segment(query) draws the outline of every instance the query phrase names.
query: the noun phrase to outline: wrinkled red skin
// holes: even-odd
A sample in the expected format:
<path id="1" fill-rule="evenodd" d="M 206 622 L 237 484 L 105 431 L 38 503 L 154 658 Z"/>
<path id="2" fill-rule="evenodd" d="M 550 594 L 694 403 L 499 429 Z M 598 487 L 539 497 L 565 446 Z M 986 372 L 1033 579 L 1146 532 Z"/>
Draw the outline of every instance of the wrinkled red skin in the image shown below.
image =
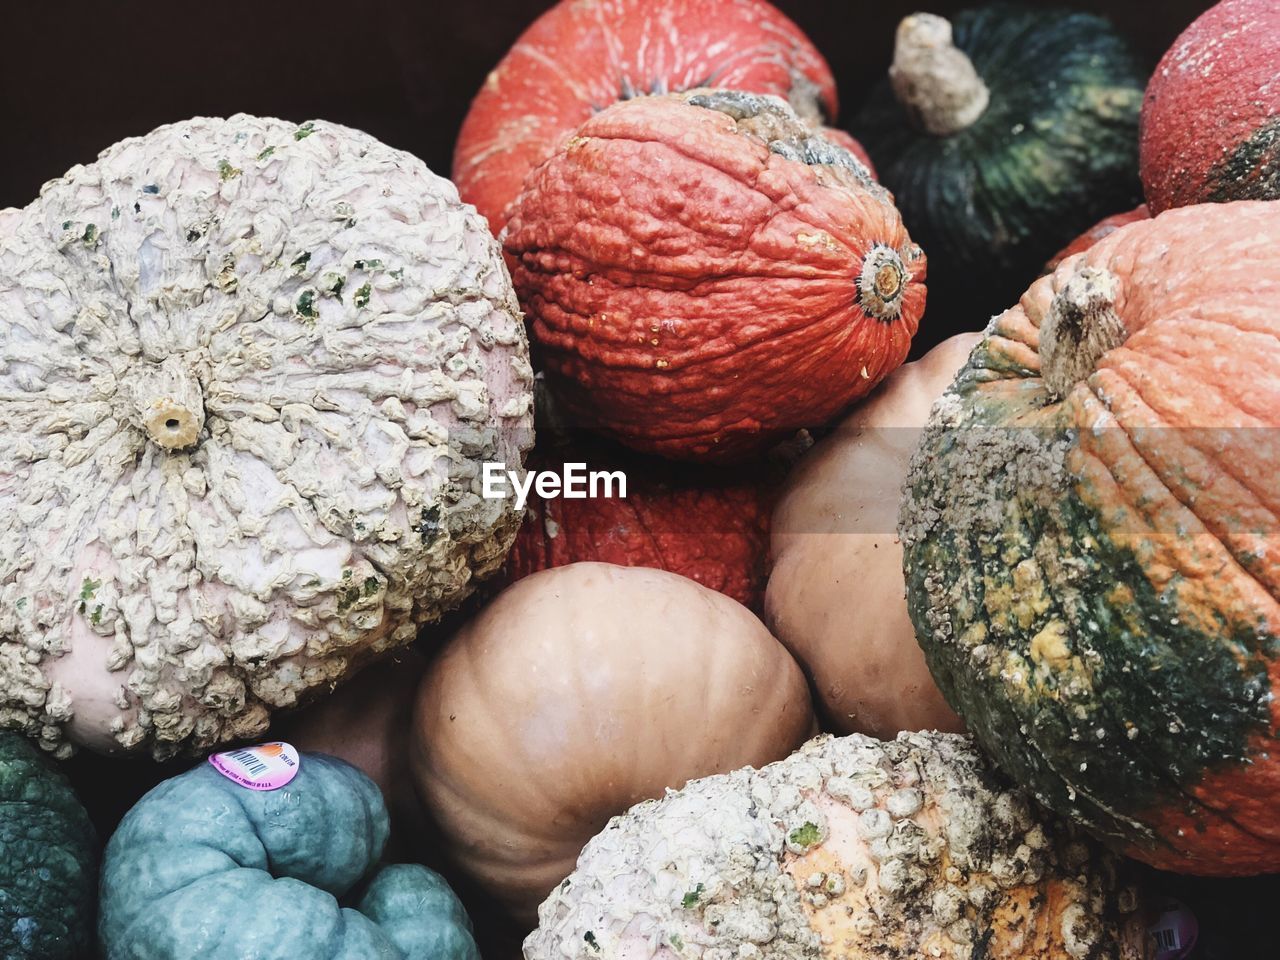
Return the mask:
<path id="1" fill-rule="evenodd" d="M 1271 199 L 1240 192 L 1250 178 L 1246 172 L 1230 196 L 1221 195 L 1223 188 L 1211 175 L 1215 167 L 1226 161 L 1242 143 L 1280 113 L 1280 81 L 1277 76 L 1280 53 L 1280 4 L 1273 0 L 1225 0 L 1204 13 L 1181 34 L 1161 60 L 1148 84 L 1141 119 L 1140 166 L 1146 199 L 1153 215 L 1170 208 L 1223 199 Z"/>
<path id="2" fill-rule="evenodd" d="M 785 159 L 760 140 L 741 133 L 728 115 L 669 97 L 651 97 L 619 103 L 587 121 L 563 150 L 533 173 L 512 209 L 504 241 L 512 278 L 548 376 L 570 417 L 634 449 L 686 461 L 735 462 L 757 455 L 796 429 L 822 424 L 870 390 L 904 360 L 924 309 L 925 258 L 911 242 L 886 191 L 861 184 L 846 170 Z M 875 244 L 897 251 L 906 268 L 898 316 L 880 320 L 862 311 L 858 285 L 865 258 Z"/>
<path id="3" fill-rule="evenodd" d="M 525 518 L 500 576 L 505 586 L 540 570 L 581 561 L 600 561 L 622 566 L 653 567 L 688 577 L 759 612 L 768 575 L 769 523 L 776 485 L 767 477 L 740 477 L 737 482 L 674 469 L 659 461 L 602 460 L 583 450 L 549 461 L 539 456 L 530 465 L 531 469 L 549 466 L 558 472 L 563 462 L 586 462 L 589 470 L 622 469 L 627 477 L 627 498 L 543 499 L 531 491 Z"/>
<path id="4" fill-rule="evenodd" d="M 464 121 L 455 148 L 452 177 L 463 200 L 476 206 L 497 235 L 506 221 L 505 209 L 519 192 L 526 174 L 553 154 L 571 132 L 598 111 L 629 96 L 714 86 L 809 101 L 809 109 L 833 118 L 837 110 L 835 82 L 824 59 L 799 28 L 774 7 L 762 0 L 563 0 L 534 21 L 487 78 Z"/>
<path id="5" fill-rule="evenodd" d="M 1118 229 L 1128 224 L 1150 219 L 1151 215 L 1147 205 L 1143 204 L 1132 210 L 1108 216 L 1084 232 L 1050 259 L 1042 272 L 1042 276 L 1054 272 L 1062 261 L 1073 255 L 1083 252 Z"/>

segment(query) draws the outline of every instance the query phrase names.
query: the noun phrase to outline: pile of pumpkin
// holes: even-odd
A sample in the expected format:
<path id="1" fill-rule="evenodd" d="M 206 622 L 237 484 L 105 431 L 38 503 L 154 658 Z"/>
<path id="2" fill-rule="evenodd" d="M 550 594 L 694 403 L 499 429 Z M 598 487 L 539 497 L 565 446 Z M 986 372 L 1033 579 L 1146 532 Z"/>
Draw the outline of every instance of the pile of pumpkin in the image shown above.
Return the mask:
<path id="1" fill-rule="evenodd" d="M 7 958 L 371 957 L 460 960 L 478 955 L 471 921 L 439 872 L 523 936 L 526 958 L 1173 958 L 1194 940 L 1142 865 L 1215 877 L 1280 872 L 1280 443 L 1280 82 L 1280 9 L 1268 0 L 1223 0 L 1188 28 L 1149 77 L 1104 19 L 1002 6 L 901 22 L 888 78 L 844 134 L 831 73 L 810 40 L 765 0 L 562 0 L 528 29 L 478 93 L 457 144 L 453 184 L 362 133 L 324 122 L 192 119 L 116 145 L 0 217 L 0 728 L 0 954 Z M 523 464 L 579 463 L 627 471 L 628 499 L 512 501 L 481 496 L 484 463 Z M 107 756 L 80 794 L 120 792 L 131 806 L 104 849 L 59 765 L 80 748 Z M 968 329 L 904 366 L 924 314 L 927 294 Z"/>

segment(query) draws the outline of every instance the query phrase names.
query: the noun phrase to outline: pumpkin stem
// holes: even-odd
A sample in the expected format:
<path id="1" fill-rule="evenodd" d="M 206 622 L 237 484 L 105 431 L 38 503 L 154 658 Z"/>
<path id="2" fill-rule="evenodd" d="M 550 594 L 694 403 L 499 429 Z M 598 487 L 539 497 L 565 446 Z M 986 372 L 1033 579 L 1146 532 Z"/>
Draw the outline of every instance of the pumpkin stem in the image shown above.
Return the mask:
<path id="1" fill-rule="evenodd" d="M 1119 285 L 1118 277 L 1103 269 L 1082 266 L 1053 297 L 1040 332 L 1040 351 L 1043 380 L 1055 396 L 1063 399 L 1076 384 L 1084 380 L 1096 370 L 1098 361 L 1107 352 L 1123 343 L 1129 333 L 1114 307 Z"/>
<path id="2" fill-rule="evenodd" d="M 917 13 L 904 18 L 897 28 L 894 56 L 889 75 L 896 98 L 917 125 L 934 136 L 945 137 L 966 129 L 983 114 L 989 104 L 990 92 L 966 54 L 954 46 L 951 23 L 945 18 L 931 14 Z"/>
<path id="3" fill-rule="evenodd" d="M 151 440 L 165 450 L 176 450 L 195 444 L 204 425 L 205 413 L 200 385 L 178 356 L 170 356 L 157 366 L 152 368 L 134 383 L 133 396 L 140 424 Z"/>

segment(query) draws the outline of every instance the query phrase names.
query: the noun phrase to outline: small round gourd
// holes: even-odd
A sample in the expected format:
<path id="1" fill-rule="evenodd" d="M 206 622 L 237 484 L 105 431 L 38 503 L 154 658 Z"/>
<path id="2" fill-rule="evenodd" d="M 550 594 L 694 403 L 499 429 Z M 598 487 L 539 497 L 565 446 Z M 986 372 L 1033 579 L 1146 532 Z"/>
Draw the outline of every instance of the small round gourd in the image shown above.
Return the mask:
<path id="1" fill-rule="evenodd" d="M 1049 256 L 1104 215 L 1133 206 L 1141 197 L 1136 172 L 1139 111 L 1146 74 L 1125 40 L 1107 20 L 1085 12 L 995 3 L 959 12 L 951 21 L 931 14 L 911 14 L 899 24 L 890 75 L 872 92 L 853 129 L 874 160 L 880 181 L 893 193 L 908 229 L 930 258 L 931 315 L 946 323 L 946 333 L 974 329 L 1017 297 Z"/>
<path id="2" fill-rule="evenodd" d="M 1280 379 L 1280 203 L 1242 201 L 1181 208 L 1121 228 L 1033 284 L 1018 304 L 999 316 L 935 410 L 911 464 L 900 523 L 911 617 L 935 679 L 950 703 L 1002 768 L 1050 807 L 1153 866 L 1199 874 L 1246 874 L 1280 871 L 1280 600 L 1280 493 Z"/>
<path id="3" fill-rule="evenodd" d="M 1272 0 L 1222 0 L 1195 20 L 1174 42 L 1157 66 L 1148 83 L 1141 116 L 1141 175 L 1147 200 L 1153 212 L 1198 203 L 1249 199 L 1264 200 L 1280 199 L 1280 79 L 1276 56 L 1280 48 L 1280 6 Z"/>
<path id="4" fill-rule="evenodd" d="M 22 735 L 0 731 L 0 956 L 8 960 L 78 960 L 90 956 L 99 844 L 89 818 L 64 777 Z"/>
<path id="5" fill-rule="evenodd" d="M 929 673 L 906 609 L 901 548 L 895 532 L 899 499 L 909 460 L 934 402 L 940 397 L 980 337 L 969 333 L 953 337 L 895 372 L 795 466 L 775 506 L 771 529 L 772 568 L 766 592 L 765 621 L 810 677 L 827 730 L 891 738 L 902 730 L 961 730 L 963 725 L 947 705 Z"/>
<path id="6" fill-rule="evenodd" d="M 815 731 L 806 681 L 794 661 L 753 615 L 739 604 L 688 579 L 664 571 L 597 563 L 577 563 L 536 573 L 508 588 L 455 636 L 431 666 L 420 689 L 411 742 L 411 766 L 420 797 L 440 827 L 453 860 L 520 920 L 530 921 L 539 902 L 568 875 L 587 840 L 630 805 L 696 777 L 782 758 Z"/>
<path id="7" fill-rule="evenodd" d="M 384 651 L 411 642 L 420 623 L 440 618 L 501 564 L 519 522 L 510 500 L 483 499 L 476 485 L 482 461 L 519 464 L 531 441 L 532 378 L 524 329 L 501 256 L 483 221 L 417 159 L 346 127 L 241 116 L 181 122 L 120 143 L 44 187 L 40 198 L 21 210 L 0 211 L 0 726 L 17 726 L 61 755 L 77 743 L 104 752 L 147 749 L 161 757 L 261 734 L 273 710 L 294 706 Z"/>
<path id="8" fill-rule="evenodd" d="M 892 957 L 961 960 L 1145 960 L 1147 953 L 1142 891 L 1124 878 L 1117 859 L 1042 810 L 995 771 L 966 737 L 937 733 L 906 733 L 887 743 L 859 735 L 817 738 L 780 763 L 697 780 L 659 800 L 644 802 L 614 820 L 586 846 L 575 870 L 539 909 L 539 927 L 524 941 L 525 960 L 667 960 L 674 956 L 782 958 L 786 960 L 885 960 Z"/>
<path id="9" fill-rule="evenodd" d="M 133 960 L 144 943 L 150 960 L 236 960 L 249 956 L 335 960 L 378 958 L 382 960 L 479 960 L 469 921 L 458 900 L 441 877 L 422 865 L 378 865 L 389 830 L 386 809 L 376 786 L 356 768 L 323 754 L 301 753 L 299 771 L 287 785 L 261 792 L 236 784 L 206 763 L 154 787 L 124 818 L 106 847 L 101 884 L 99 935 L 104 960 Z"/>

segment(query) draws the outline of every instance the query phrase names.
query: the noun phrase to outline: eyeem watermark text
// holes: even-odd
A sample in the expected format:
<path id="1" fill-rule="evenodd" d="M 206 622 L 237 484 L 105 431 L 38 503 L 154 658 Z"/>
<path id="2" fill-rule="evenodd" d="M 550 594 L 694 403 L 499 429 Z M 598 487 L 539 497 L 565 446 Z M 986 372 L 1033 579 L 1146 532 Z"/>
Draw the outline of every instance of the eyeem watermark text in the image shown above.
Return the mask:
<path id="1" fill-rule="evenodd" d="M 485 462 L 482 469 L 482 496 L 487 499 L 502 499 L 514 492 L 516 510 L 523 510 L 531 489 L 542 499 L 561 497 L 568 499 L 605 498 L 626 498 L 627 475 L 621 471 L 588 471 L 586 463 L 563 463 L 560 473 L 554 470 L 528 471 L 521 481 L 520 472 L 506 469 L 506 463 Z"/>

